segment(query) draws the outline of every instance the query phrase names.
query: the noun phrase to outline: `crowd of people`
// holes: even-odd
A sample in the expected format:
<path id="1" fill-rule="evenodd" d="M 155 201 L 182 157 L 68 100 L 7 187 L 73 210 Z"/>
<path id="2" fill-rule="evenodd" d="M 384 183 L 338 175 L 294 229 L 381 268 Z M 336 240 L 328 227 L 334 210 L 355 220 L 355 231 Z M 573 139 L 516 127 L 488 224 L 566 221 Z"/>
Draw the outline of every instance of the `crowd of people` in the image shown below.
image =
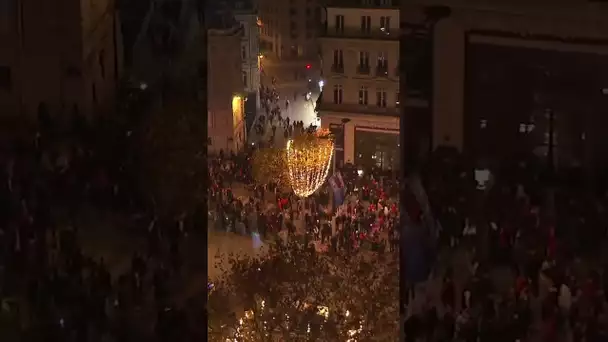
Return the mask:
<path id="1" fill-rule="evenodd" d="M 257 184 L 252 177 L 251 159 L 256 148 L 264 148 L 264 143 L 248 146 L 237 154 L 220 152 L 209 157 L 209 177 L 212 185 L 209 191 L 209 206 L 214 225 L 219 231 L 230 231 L 248 236 L 259 234 L 260 238 L 267 241 L 272 237 L 283 234 L 304 236 L 305 243 L 314 242 L 319 250 L 349 250 L 368 245 L 381 252 L 387 248 L 391 251 L 397 251 L 399 213 L 396 186 L 395 182 L 380 182 L 373 177 L 379 178 L 377 172 L 367 172 L 361 175 L 354 172 L 344 172 L 345 184 L 348 188 L 348 194 L 342 203 L 334 203 L 331 195 L 332 189 L 325 185 L 309 198 L 298 198 L 286 184 L 279 184 L 271 182 L 267 184 Z M 268 87 L 261 90 L 262 105 L 268 116 L 260 115 L 254 127 L 256 133 L 263 136 L 267 129 L 271 129 L 269 146 L 274 146 L 276 126 L 275 122 L 285 130 L 285 138 L 308 131 L 313 131 L 317 128 L 313 124 L 305 129 L 302 121 L 290 122 L 289 116 L 283 118 L 279 95 L 276 89 Z M 282 110 L 288 110 L 288 101 Z"/>
<path id="2" fill-rule="evenodd" d="M 288 115 L 290 104 L 289 99 L 285 99 L 284 105 L 281 109 L 281 99 L 277 90 L 273 87 L 266 87 L 262 86 L 260 92 L 260 97 L 261 105 L 266 115 L 260 115 L 254 126 L 254 131 L 259 138 L 261 146 L 274 146 L 277 135 L 277 129 L 281 135 L 281 129 L 283 138 L 286 139 L 298 134 L 315 129 L 314 124 L 306 127 L 303 121 L 299 120 L 292 120 Z M 296 101 L 296 97 L 294 94 L 294 101 Z"/>
<path id="3" fill-rule="evenodd" d="M 178 285 L 182 277 L 181 246 L 186 234 L 184 217 L 155 219 L 152 207 L 147 207 L 136 198 L 124 164 L 108 162 L 120 158 L 107 158 L 102 149 L 85 139 L 60 139 L 49 130 L 28 135 L 1 153 L 0 207 L 0 339 L 8 341 L 16 340 L 41 341 L 99 341 L 104 338 L 119 341 L 129 341 L 144 336 L 156 336 L 161 340 L 177 339 L 180 331 L 186 321 L 175 319 L 183 313 L 172 306 L 171 290 Z M 85 231 L 96 225 L 94 221 L 112 211 L 126 217 L 143 212 L 145 218 L 130 223 L 138 226 L 136 239 L 149 242 L 140 251 L 136 247 L 119 257 L 132 262 L 123 269 L 112 269 L 101 256 L 85 250 L 83 236 Z M 121 230 L 114 227 L 102 227 L 112 231 Z M 110 255 L 120 252 L 111 250 Z M 128 234 L 122 232 L 120 238 Z"/>
<path id="4" fill-rule="evenodd" d="M 458 155 L 436 155 L 420 170 L 428 203 L 421 203 L 420 196 L 398 200 L 400 185 L 393 175 L 374 170 L 355 172 L 351 166 L 341 169 L 346 198 L 336 204 L 334 190 L 328 185 L 304 200 L 278 184 L 254 184 L 251 171 L 251 160 L 255 146 L 248 146 L 239 153 L 224 152 L 208 155 L 210 229 L 259 237 L 263 243 L 277 236 L 300 236 L 327 253 L 368 248 L 379 253 L 397 252 L 400 239 L 408 239 L 410 225 L 426 230 L 418 244 L 426 249 L 419 261 L 429 264 L 429 276 L 419 284 L 411 284 L 411 297 L 407 298 L 408 314 L 404 324 L 407 341 L 600 341 L 608 339 L 608 262 L 604 250 L 607 234 L 606 199 L 556 181 L 542 187 L 541 174 L 531 161 L 522 162 L 507 170 L 492 170 L 495 176 L 489 187 L 476 184 L 473 167 Z M 13 333 L 28 340 L 71 341 L 98 341 L 107 336 L 121 342 L 139 338 L 134 325 L 166 342 L 192 339 L 182 311 L 172 305 L 172 290 L 184 276 L 182 250 L 192 224 L 190 217 L 157 217 L 155 211 L 132 196 L 129 187 L 134 176 L 125 173 L 126 165 L 114 165 L 94 147 L 80 141 L 56 143 L 57 137 L 39 132 L 1 155 L 2 172 L 0 182 L 0 275 L 1 323 L 0 338 Z M 97 208 L 116 209 L 116 202 L 128 214 L 139 213 L 137 237 L 146 242 L 142 250 L 134 251 L 126 271 L 114 272 L 103 258 L 84 253 L 82 239 L 83 206 L 89 204 Z M 287 137 L 312 128 L 282 117 L 276 92 L 265 88 L 263 104 L 268 115 L 256 125 L 258 132 L 283 128 Z M 408 222 L 400 222 L 403 208 L 407 212 Z"/>
<path id="5" fill-rule="evenodd" d="M 408 299 L 409 315 L 405 323 L 407 341 L 598 341 L 608 339 L 608 264 L 602 249 L 606 242 L 606 201 L 556 181 L 543 187 L 541 168 L 534 168 L 535 161 L 522 162 L 508 170 L 496 170 L 493 185 L 485 189 L 476 186 L 472 169 L 461 158 L 446 158 L 425 170 L 425 180 L 432 214 L 437 228 L 427 246 L 431 273 L 428 280 L 417 286 Z"/>

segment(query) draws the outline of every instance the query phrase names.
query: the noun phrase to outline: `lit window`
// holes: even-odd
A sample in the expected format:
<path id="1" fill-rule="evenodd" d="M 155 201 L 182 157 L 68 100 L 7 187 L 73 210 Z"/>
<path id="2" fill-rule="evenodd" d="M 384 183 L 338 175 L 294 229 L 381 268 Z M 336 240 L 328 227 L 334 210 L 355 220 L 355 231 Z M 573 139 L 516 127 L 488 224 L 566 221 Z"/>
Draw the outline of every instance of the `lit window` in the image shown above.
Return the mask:
<path id="1" fill-rule="evenodd" d="M 367 105 L 368 103 L 368 89 L 366 86 L 362 86 L 359 91 L 359 104 L 362 105 Z"/>
<path id="2" fill-rule="evenodd" d="M 341 85 L 335 85 L 334 88 L 333 95 L 333 99 L 335 104 L 341 104 L 343 99 L 343 89 Z"/>
<path id="3" fill-rule="evenodd" d="M 527 133 L 531 133 L 534 130 L 535 126 L 533 123 L 531 123 L 527 125 Z"/>
<path id="4" fill-rule="evenodd" d="M 386 108 L 387 104 L 387 94 L 385 89 L 378 88 L 376 94 L 376 104 L 377 106 L 382 108 Z"/>
<path id="5" fill-rule="evenodd" d="M 525 133 L 526 131 L 526 124 L 520 123 L 519 126 L 519 133 Z"/>
<path id="6" fill-rule="evenodd" d="M 535 124 L 533 123 L 520 123 L 519 126 L 519 133 L 527 134 L 532 132 L 534 130 L 535 126 Z"/>
<path id="7" fill-rule="evenodd" d="M 480 122 L 480 127 L 481 129 L 485 129 L 487 126 L 487 120 L 485 119 L 481 119 Z"/>

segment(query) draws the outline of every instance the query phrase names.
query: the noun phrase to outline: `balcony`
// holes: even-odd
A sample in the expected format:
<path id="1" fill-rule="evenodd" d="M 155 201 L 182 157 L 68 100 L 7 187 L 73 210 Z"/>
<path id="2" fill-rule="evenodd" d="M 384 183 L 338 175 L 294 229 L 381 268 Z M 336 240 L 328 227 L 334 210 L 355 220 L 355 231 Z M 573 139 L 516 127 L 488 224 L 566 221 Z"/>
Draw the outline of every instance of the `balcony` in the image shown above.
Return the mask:
<path id="1" fill-rule="evenodd" d="M 368 65 L 358 65 L 357 68 L 357 74 L 362 75 L 369 75 L 370 73 L 370 66 Z"/>
<path id="2" fill-rule="evenodd" d="M 377 66 L 375 70 L 375 76 L 378 77 L 389 77 L 389 68 L 386 66 Z"/>
<path id="3" fill-rule="evenodd" d="M 348 27 L 338 30 L 334 27 L 321 27 L 320 32 L 320 37 L 323 38 L 354 39 L 373 40 L 398 41 L 402 31 L 396 28 L 389 32 L 383 31 L 378 27 L 373 28 L 368 32 L 362 31 L 360 27 Z"/>
<path id="4" fill-rule="evenodd" d="M 342 64 L 333 64 L 331 67 L 331 71 L 332 73 L 343 74 L 344 72 L 344 65 Z"/>
<path id="5" fill-rule="evenodd" d="M 324 102 L 318 103 L 317 109 L 321 115 L 325 112 L 331 112 L 357 114 L 377 115 L 394 117 L 400 115 L 400 110 L 396 107 L 387 107 L 385 108 L 379 107 L 374 104 L 365 105 L 353 104 L 345 104 L 347 103 L 337 104 Z"/>

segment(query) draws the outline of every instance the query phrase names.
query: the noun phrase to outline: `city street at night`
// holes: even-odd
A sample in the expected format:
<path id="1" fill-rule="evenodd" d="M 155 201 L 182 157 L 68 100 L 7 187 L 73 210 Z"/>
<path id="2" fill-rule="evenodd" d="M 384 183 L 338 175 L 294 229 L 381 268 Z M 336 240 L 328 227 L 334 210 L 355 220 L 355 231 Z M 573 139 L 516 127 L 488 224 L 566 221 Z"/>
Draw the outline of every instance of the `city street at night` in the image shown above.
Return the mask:
<path id="1" fill-rule="evenodd" d="M 519 1 L 441 0 L 307 1 L 245 0 L 223 1 L 181 0 L 82 1 L 5 0 L 0 8 L 0 342 L 608 342 L 608 152 L 608 0 Z"/>

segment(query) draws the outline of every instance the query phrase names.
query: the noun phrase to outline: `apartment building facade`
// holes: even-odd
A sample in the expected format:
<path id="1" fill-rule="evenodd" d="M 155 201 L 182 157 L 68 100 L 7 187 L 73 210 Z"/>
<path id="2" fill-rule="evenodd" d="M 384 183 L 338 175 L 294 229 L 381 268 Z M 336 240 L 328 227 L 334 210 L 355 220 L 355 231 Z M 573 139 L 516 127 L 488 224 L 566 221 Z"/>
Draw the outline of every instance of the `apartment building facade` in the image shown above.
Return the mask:
<path id="1" fill-rule="evenodd" d="M 209 151 L 238 151 L 244 147 L 247 138 L 244 109 L 245 105 L 245 94 L 243 90 L 241 51 L 241 39 L 243 35 L 243 29 L 232 16 L 223 20 L 217 20 L 211 23 L 207 22 L 209 28 L 207 32 L 207 60 L 208 64 L 207 81 L 208 128 L 209 146 Z"/>
<path id="2" fill-rule="evenodd" d="M 273 55 L 282 60 L 297 59 L 316 59 L 318 56 L 318 45 L 316 41 L 321 20 L 321 5 L 318 0 L 288 0 L 284 1 L 268 0 L 259 0 L 258 5 L 259 15 L 261 26 L 260 33 L 260 37 L 264 47 L 264 51 Z"/>
<path id="3" fill-rule="evenodd" d="M 258 14 L 253 5 L 243 2 L 239 2 L 235 5 L 234 12 L 235 18 L 240 24 L 243 29 L 243 34 L 241 38 L 241 51 L 242 81 L 245 92 L 248 94 L 248 99 L 255 101 L 257 110 L 260 108 L 260 93 L 259 95 L 260 85 L 260 32 L 258 24 Z"/>
<path id="4" fill-rule="evenodd" d="M 50 121 L 64 122 L 75 116 L 89 118 L 113 108 L 117 83 L 122 71 L 122 59 L 120 27 L 113 0 L 87 1 L 41 1 L 9 0 L 2 2 L 2 13 L 6 18 L 0 18 L 0 116 L 24 118 L 33 121 Z"/>
<path id="5" fill-rule="evenodd" d="M 322 127 L 330 129 L 334 134 L 336 141 L 336 165 L 348 163 L 364 167 L 377 167 L 385 169 L 396 169 L 399 165 L 399 127 L 400 123 L 399 98 L 399 8 L 389 1 L 377 2 L 364 1 L 354 5 L 352 1 L 340 3 L 335 2 L 326 9 L 326 28 L 320 39 L 324 85 L 323 93 L 317 105 Z"/>

